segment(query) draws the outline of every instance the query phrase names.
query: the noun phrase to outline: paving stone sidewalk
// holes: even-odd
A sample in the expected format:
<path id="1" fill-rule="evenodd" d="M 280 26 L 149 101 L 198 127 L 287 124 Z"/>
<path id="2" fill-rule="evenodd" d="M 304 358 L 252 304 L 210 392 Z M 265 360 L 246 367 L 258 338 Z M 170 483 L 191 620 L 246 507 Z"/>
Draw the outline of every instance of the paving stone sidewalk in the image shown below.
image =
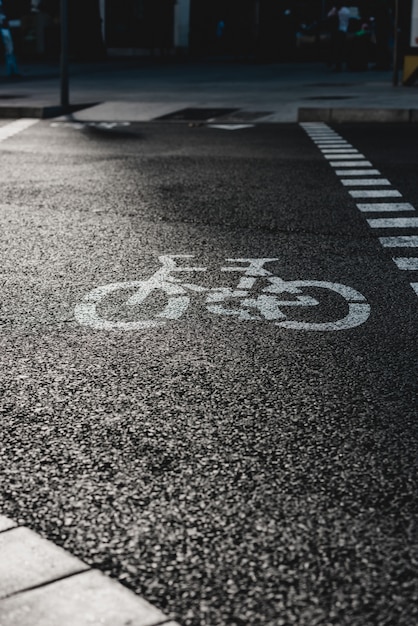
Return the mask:
<path id="1" fill-rule="evenodd" d="M 97 570 L 91 568 L 80 560 L 27 528 L 18 526 L 12 520 L 0 515 L 0 626 L 164 626 L 179 626 L 156 608 L 115 581 L 105 576 Z"/>

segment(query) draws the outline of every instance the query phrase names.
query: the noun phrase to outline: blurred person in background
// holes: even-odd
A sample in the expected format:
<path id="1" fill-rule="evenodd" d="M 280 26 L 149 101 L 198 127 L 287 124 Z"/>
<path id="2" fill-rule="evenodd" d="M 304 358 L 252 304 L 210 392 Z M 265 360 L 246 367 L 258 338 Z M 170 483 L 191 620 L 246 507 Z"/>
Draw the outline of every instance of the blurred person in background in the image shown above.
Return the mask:
<path id="1" fill-rule="evenodd" d="M 347 33 L 351 14 L 349 8 L 345 6 L 342 1 L 337 1 L 329 12 L 328 17 L 333 23 L 331 36 L 332 40 L 331 44 L 332 48 L 332 64 L 334 71 L 341 71 L 344 60 L 345 61 Z"/>
<path id="2" fill-rule="evenodd" d="M 6 69 L 6 73 L 8 77 L 13 78 L 20 77 L 21 75 L 18 68 L 14 50 L 13 39 L 11 34 L 7 17 L 4 11 L 2 1 L 0 0 L 0 31 L 5 53 Z"/>

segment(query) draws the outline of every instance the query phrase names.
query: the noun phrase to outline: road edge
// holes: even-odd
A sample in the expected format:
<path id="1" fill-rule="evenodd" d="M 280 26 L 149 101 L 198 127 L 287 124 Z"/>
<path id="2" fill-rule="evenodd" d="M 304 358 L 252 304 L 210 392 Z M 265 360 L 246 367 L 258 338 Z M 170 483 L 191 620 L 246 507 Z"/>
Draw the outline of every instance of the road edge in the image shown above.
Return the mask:
<path id="1" fill-rule="evenodd" d="M 299 107 L 297 117 L 299 122 L 351 123 L 364 122 L 399 123 L 418 123 L 418 109 L 402 108 L 369 108 L 347 107 Z"/>
<path id="2" fill-rule="evenodd" d="M 0 514 L 0 626 L 71 626 L 76 623 L 80 626 L 98 624 L 108 626 L 180 626 L 174 620 L 115 580 L 105 575 L 97 569 L 91 567 L 62 548 L 26 527 L 5 516 Z"/>

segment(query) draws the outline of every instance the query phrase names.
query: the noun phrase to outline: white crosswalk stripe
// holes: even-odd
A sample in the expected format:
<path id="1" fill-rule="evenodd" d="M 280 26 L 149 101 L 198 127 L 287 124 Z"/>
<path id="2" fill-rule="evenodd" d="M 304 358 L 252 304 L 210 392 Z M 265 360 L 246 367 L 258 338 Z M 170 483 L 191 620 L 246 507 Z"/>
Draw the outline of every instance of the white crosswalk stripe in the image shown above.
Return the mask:
<path id="1" fill-rule="evenodd" d="M 353 160 L 357 160 L 362 157 L 364 158 L 364 156 L 358 152 L 356 150 L 356 154 L 351 154 L 347 151 L 345 151 L 344 154 L 330 154 L 332 155 L 324 154 L 325 158 L 331 160 L 331 159 L 338 160 L 336 159 L 347 160 L 351 159 Z"/>
<path id="2" fill-rule="evenodd" d="M 387 247 L 418 247 L 418 236 L 412 235 L 413 236 L 408 236 L 380 237 L 379 240 L 382 246 Z"/>
<path id="3" fill-rule="evenodd" d="M 405 218 L 401 217 L 402 218 L 378 218 L 366 219 L 370 227 L 375 228 L 403 228 L 418 227 L 418 217 Z"/>
<path id="4" fill-rule="evenodd" d="M 341 182 L 344 186 L 382 186 L 391 185 L 390 181 L 386 179 L 380 178 L 382 179 L 342 179 Z"/>
<path id="5" fill-rule="evenodd" d="M 301 125 L 317 146 L 332 167 L 336 168 L 335 172 L 344 187 L 373 187 L 373 189 L 348 189 L 348 194 L 355 199 L 387 199 L 387 202 L 364 202 L 356 205 L 360 212 L 366 213 L 415 212 L 415 207 L 411 203 L 392 200 L 403 196 L 397 189 L 383 189 L 379 187 L 388 187 L 392 185 L 387 178 L 383 178 L 379 170 L 373 168 L 372 163 L 323 122 L 302 124 Z M 379 237 L 380 244 L 385 248 L 407 248 L 415 251 L 418 247 L 418 217 L 414 216 L 382 217 L 370 218 L 366 220 L 369 226 L 374 229 L 409 229 L 413 234 L 398 236 Z M 418 256 L 410 257 L 393 257 L 393 261 L 399 270 L 410 272 L 418 272 Z M 412 288 L 418 296 L 418 282 L 410 282 Z M 362 175 L 366 178 L 355 178 Z M 345 178 L 352 175 L 354 178 Z"/>
<path id="6" fill-rule="evenodd" d="M 348 161 L 332 161 L 331 160 L 330 165 L 334 167 L 358 167 L 362 168 L 368 166 L 373 166 L 370 162 L 366 160 L 350 161 L 346 160 Z"/>
<path id="7" fill-rule="evenodd" d="M 402 270 L 413 271 L 418 270 L 418 257 L 398 257 L 400 258 L 395 258 L 393 259 L 398 268 Z"/>
<path id="8" fill-rule="evenodd" d="M 376 169 L 347 169 L 343 170 L 336 170 L 336 175 L 341 176 L 361 176 L 380 175 L 380 171 Z"/>
<path id="9" fill-rule="evenodd" d="M 415 211 L 415 208 L 409 203 L 388 202 L 386 203 L 363 203 L 357 204 L 357 208 L 362 212 L 368 213 L 369 212 L 394 212 Z"/>
<path id="10" fill-rule="evenodd" d="M 354 198 L 374 198 L 395 197 L 401 197 L 401 193 L 397 190 L 352 190 L 348 193 Z"/>

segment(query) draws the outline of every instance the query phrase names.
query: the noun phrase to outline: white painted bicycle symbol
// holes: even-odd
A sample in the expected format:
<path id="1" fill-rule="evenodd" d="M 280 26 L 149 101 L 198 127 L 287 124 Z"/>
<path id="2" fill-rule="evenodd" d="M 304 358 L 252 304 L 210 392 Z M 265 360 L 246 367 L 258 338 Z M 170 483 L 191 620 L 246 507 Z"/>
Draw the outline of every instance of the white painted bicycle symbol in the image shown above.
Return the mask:
<path id="1" fill-rule="evenodd" d="M 370 315 L 370 306 L 363 295 L 354 289 L 343 284 L 324 281 L 310 280 L 286 281 L 274 275 L 264 267 L 268 263 L 280 260 L 275 258 L 247 258 L 225 259 L 233 265 L 220 268 L 222 272 L 239 272 L 241 275 L 235 287 L 214 287 L 210 288 L 188 282 L 177 275 L 183 273 L 207 272 L 207 267 L 184 266 L 177 263 L 177 259 L 192 259 L 195 255 L 166 255 L 158 257 L 162 266 L 147 280 L 117 282 L 98 287 L 89 292 L 75 309 L 75 318 L 80 324 L 101 330 L 138 330 L 166 325 L 169 320 L 177 320 L 182 317 L 189 307 L 193 293 L 204 294 L 206 310 L 214 314 L 224 316 L 233 316 L 239 320 L 267 320 L 282 328 L 309 331 L 333 331 L 344 330 L 356 327 L 364 323 Z M 136 290 L 124 303 L 129 307 L 145 307 L 145 303 L 159 292 L 164 294 L 166 303 L 160 311 L 151 314 L 148 318 L 134 321 L 117 321 L 101 317 L 98 310 L 110 295 L 126 290 Z M 305 292 L 313 289 L 316 293 L 323 290 L 338 296 L 345 305 L 344 317 L 327 321 L 315 322 L 291 318 L 296 306 L 301 309 L 318 306 L 321 301 Z M 249 293 L 263 280 L 263 286 L 254 297 Z"/>

